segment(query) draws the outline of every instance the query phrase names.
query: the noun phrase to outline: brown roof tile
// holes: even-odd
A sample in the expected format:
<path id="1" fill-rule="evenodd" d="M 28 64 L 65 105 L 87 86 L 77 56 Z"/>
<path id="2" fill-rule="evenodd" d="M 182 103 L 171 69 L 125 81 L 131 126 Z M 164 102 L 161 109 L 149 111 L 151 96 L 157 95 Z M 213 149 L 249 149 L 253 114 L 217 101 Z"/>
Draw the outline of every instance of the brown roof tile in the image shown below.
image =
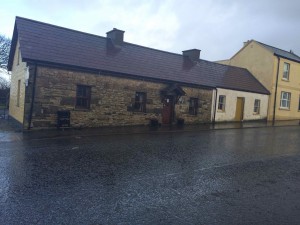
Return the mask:
<path id="1" fill-rule="evenodd" d="M 128 75 L 154 79 L 158 79 L 181 83 L 204 86 L 212 88 L 217 87 L 265 94 L 269 94 L 268 90 L 261 85 L 248 70 L 240 68 L 215 63 L 200 59 L 196 62 L 192 62 L 181 55 L 158 50 L 124 42 L 121 48 L 116 49 L 111 46 L 109 39 L 103 37 L 85 33 L 52 25 L 23 18 L 17 17 L 16 20 L 12 46 L 15 46 L 16 39 L 19 38 L 22 57 L 23 61 L 34 61 L 45 62 L 78 67 L 95 70 L 109 71 Z M 13 47 L 12 49 L 8 68 L 12 69 Z"/>

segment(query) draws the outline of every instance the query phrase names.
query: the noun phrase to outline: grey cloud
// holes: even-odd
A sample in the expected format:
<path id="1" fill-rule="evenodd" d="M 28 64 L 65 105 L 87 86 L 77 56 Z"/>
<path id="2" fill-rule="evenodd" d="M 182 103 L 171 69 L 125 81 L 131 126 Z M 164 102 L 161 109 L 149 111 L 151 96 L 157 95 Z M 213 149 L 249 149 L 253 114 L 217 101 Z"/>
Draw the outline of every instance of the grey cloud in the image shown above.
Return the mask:
<path id="1" fill-rule="evenodd" d="M 179 51 L 178 47 L 184 48 L 185 47 L 194 47 L 202 49 L 201 53 L 202 57 L 211 60 L 216 60 L 230 57 L 242 47 L 243 42 L 249 39 L 254 39 L 287 50 L 293 49 L 295 53 L 300 54 L 300 46 L 298 41 L 300 38 L 300 34 L 298 30 L 298 24 L 300 20 L 300 16 L 299 12 L 300 6 L 300 2 L 296 1 L 281 1 L 267 0 L 255 1 L 242 0 L 242 1 L 220 1 L 198 1 L 194 4 L 190 4 L 190 1 L 178 1 L 179 7 L 173 8 L 180 19 L 180 29 L 178 35 L 176 51 Z"/>
<path id="2" fill-rule="evenodd" d="M 189 0 L 185 1 L 179 0 L 129 0 L 125 1 L 109 0 L 93 0 L 89 1 L 75 0 L 54 0 L 50 1 L 42 0 L 25 0 L 26 5 L 29 5 L 33 11 L 43 10 L 49 19 L 57 16 L 57 20 L 64 18 L 69 20 L 74 19 L 73 23 L 75 24 L 77 20 L 85 20 L 93 30 L 87 31 L 104 36 L 105 32 L 115 27 L 126 30 L 125 39 L 129 36 L 134 36 L 139 37 L 138 44 L 156 48 L 166 48 L 164 50 L 179 53 L 183 50 L 191 48 L 198 48 L 202 50 L 201 54 L 201 58 L 212 60 L 216 60 L 228 58 L 241 48 L 244 41 L 250 39 L 254 39 L 276 47 L 288 50 L 293 49 L 295 53 L 300 54 L 300 32 L 298 28 L 300 19 L 300 2 L 297 0 L 281 1 L 273 0 L 259 0 L 254 1 L 244 0 Z M 118 13 L 122 14 L 121 20 L 132 20 L 132 13 L 137 13 L 136 9 L 144 5 L 147 5 L 147 13 L 141 16 L 140 20 L 145 21 L 153 19 L 153 15 L 161 14 L 160 10 L 165 6 L 167 8 L 165 17 L 168 17 L 167 13 L 174 14 L 178 26 L 172 24 L 173 28 L 167 29 L 168 25 L 163 16 L 158 23 L 165 24 L 158 29 L 149 27 L 145 28 L 142 23 L 135 23 L 135 21 L 118 21 L 119 17 Z M 89 13 L 94 10 L 98 10 L 99 14 L 92 18 L 88 18 Z M 80 14 L 82 18 L 74 18 L 73 16 L 76 12 Z M 60 20 L 55 24 L 64 26 Z M 77 29 L 75 25 L 71 28 Z M 114 16 L 106 17 L 110 14 Z"/>

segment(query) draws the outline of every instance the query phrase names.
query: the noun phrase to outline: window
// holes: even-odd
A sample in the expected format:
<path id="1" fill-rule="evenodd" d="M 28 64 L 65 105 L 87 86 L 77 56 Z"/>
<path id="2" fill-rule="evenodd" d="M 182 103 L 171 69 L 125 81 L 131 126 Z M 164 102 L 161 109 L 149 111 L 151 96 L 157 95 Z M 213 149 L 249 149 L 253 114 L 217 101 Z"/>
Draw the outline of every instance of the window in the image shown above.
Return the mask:
<path id="1" fill-rule="evenodd" d="M 289 109 L 290 107 L 291 93 L 287 92 L 281 92 L 280 108 Z"/>
<path id="2" fill-rule="evenodd" d="M 298 111 L 300 111 L 300 97 L 299 95 L 299 100 Z"/>
<path id="3" fill-rule="evenodd" d="M 17 93 L 17 107 L 21 106 L 20 105 L 20 92 L 21 84 L 21 80 L 18 80 Z"/>
<path id="4" fill-rule="evenodd" d="M 135 97 L 134 110 L 140 112 L 146 112 L 146 93 L 142 92 L 136 92 Z"/>
<path id="5" fill-rule="evenodd" d="M 284 79 L 285 80 L 289 80 L 289 78 L 290 64 L 288 63 L 284 63 L 283 80 Z"/>
<path id="6" fill-rule="evenodd" d="M 198 98 L 190 98 L 189 105 L 189 114 L 192 115 L 197 115 L 198 109 Z"/>
<path id="7" fill-rule="evenodd" d="M 91 91 L 91 87 L 89 86 L 81 85 L 77 85 L 76 98 L 76 108 L 78 108 L 89 109 L 90 107 Z"/>
<path id="8" fill-rule="evenodd" d="M 218 106 L 218 110 L 225 111 L 225 107 L 226 97 L 225 95 L 220 95 L 219 98 Z"/>
<path id="9" fill-rule="evenodd" d="M 17 57 L 17 65 L 19 65 L 20 61 L 20 57 L 21 59 L 20 54 L 20 47 L 18 48 Z"/>
<path id="10" fill-rule="evenodd" d="M 260 112 L 260 100 L 256 99 L 255 98 L 254 105 L 254 112 L 255 114 L 259 114 Z"/>

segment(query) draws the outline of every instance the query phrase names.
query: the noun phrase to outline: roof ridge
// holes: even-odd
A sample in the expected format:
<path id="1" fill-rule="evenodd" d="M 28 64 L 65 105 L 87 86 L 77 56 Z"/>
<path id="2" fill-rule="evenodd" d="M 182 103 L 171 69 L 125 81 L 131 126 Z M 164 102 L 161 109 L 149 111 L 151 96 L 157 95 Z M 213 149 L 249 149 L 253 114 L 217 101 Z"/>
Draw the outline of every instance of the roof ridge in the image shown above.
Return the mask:
<path id="1" fill-rule="evenodd" d="M 162 50 L 154 48 L 149 47 L 136 44 L 135 44 L 128 42 L 124 42 L 127 44 L 132 45 L 138 47 L 144 48 L 156 51 L 169 54 L 178 56 L 182 56 L 182 54 L 171 52 L 164 50 Z"/>
<path id="2" fill-rule="evenodd" d="M 22 17 L 16 16 L 16 20 L 18 19 L 25 20 L 36 23 L 49 26 L 57 28 L 64 30 L 72 31 L 72 32 L 84 34 L 97 37 L 101 38 L 105 38 L 105 39 L 107 38 L 99 35 L 98 35 L 86 32 L 80 31 L 74 29 L 68 28 L 61 26 L 56 25 L 48 23 L 35 20 Z"/>
<path id="3" fill-rule="evenodd" d="M 80 31 L 73 29 L 48 23 L 35 20 L 22 17 L 16 16 L 16 19 L 20 19 L 25 20 L 36 23 L 53 27 L 57 28 L 74 32 L 79 33 L 80 33 L 97 37 L 106 39 L 108 38 L 100 35 L 93 34 L 86 32 Z M 124 43 L 134 46 L 148 49 L 156 51 L 170 54 L 180 56 L 182 56 L 183 55 L 179 53 L 169 52 L 171 51 L 162 50 L 145 46 L 124 41 Z"/>
<path id="4" fill-rule="evenodd" d="M 269 45 L 255 40 L 257 43 L 264 45 L 268 47 L 270 47 L 278 50 L 283 51 L 287 53 L 292 54 L 300 58 L 300 56 L 299 56 L 293 52 L 288 51 L 280 48 Z"/>

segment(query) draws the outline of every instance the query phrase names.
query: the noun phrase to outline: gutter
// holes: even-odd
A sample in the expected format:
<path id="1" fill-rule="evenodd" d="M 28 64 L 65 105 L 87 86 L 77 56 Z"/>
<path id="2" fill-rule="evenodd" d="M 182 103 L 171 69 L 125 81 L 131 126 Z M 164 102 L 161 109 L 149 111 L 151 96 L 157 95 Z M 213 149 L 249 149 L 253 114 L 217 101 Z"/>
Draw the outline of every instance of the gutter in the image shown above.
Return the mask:
<path id="1" fill-rule="evenodd" d="M 31 126 L 31 125 L 33 110 L 35 95 L 36 78 L 37 72 L 37 64 L 35 64 L 34 67 L 34 77 L 33 84 L 32 93 L 31 100 L 30 109 L 28 121 L 28 125 L 27 130 L 30 130 Z"/>
<path id="2" fill-rule="evenodd" d="M 281 57 L 277 56 L 278 61 L 277 70 L 276 80 L 275 91 L 273 111 L 273 116 L 272 123 L 273 127 L 275 124 L 275 120 L 276 108 L 277 96 L 278 84 L 279 72 L 280 58 Z"/>

